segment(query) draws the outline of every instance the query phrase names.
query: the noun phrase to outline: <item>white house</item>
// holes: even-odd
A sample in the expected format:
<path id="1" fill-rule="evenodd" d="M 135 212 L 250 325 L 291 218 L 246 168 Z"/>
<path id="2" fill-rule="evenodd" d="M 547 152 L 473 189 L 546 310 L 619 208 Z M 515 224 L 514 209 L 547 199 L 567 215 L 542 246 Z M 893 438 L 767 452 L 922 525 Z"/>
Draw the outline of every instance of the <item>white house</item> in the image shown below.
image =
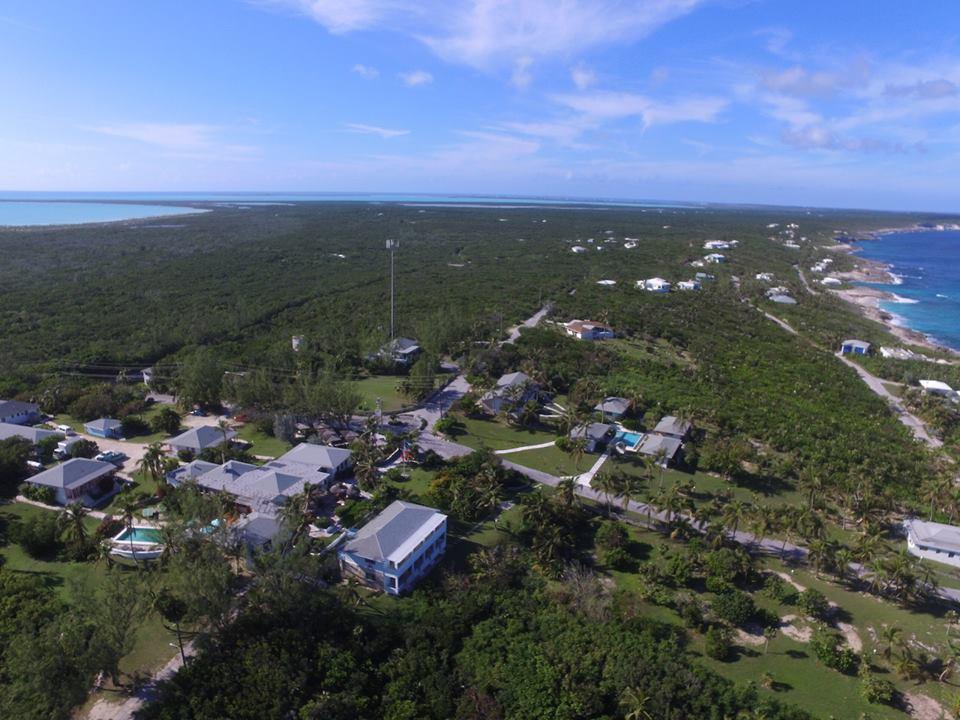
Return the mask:
<path id="1" fill-rule="evenodd" d="M 690 267 L 695 267 L 700 268 L 705 267 L 705 262 L 702 260 L 694 260 L 689 263 Z"/>
<path id="2" fill-rule="evenodd" d="M 685 291 L 697 291 L 701 289 L 701 283 L 696 280 L 688 280 L 686 281 L 681 281 L 677 283 L 678 290 Z"/>
<path id="3" fill-rule="evenodd" d="M 0 399 L 0 423 L 6 423 L 20 425 L 27 425 L 38 421 L 40 417 L 40 411 L 39 406 L 33 403 L 24 402 L 13 400 L 4 400 Z"/>
<path id="4" fill-rule="evenodd" d="M 567 334 L 578 339 L 591 341 L 611 339 L 615 336 L 612 327 L 603 323 L 586 320 L 578 320 L 576 319 L 569 322 L 564 325 Z"/>
<path id="5" fill-rule="evenodd" d="M 869 342 L 853 339 L 846 339 L 841 344 L 841 354 L 845 355 L 849 354 L 866 355 L 870 353 L 871 346 Z"/>
<path id="6" fill-rule="evenodd" d="M 357 531 L 337 554 L 342 574 L 355 578 L 367 586 L 382 590 L 391 595 L 399 595 L 408 591 L 440 561 L 446 548 L 447 516 L 432 508 L 397 500 L 392 503 L 371 521 Z"/>
<path id="7" fill-rule="evenodd" d="M 826 277 L 821 280 L 821 284 L 825 286 L 829 286 L 833 287 L 842 285 L 842 281 L 840 279 L 833 277 Z"/>
<path id="8" fill-rule="evenodd" d="M 98 499 L 113 488 L 113 476 L 118 468 L 111 463 L 82 458 L 75 458 L 27 478 L 26 482 L 32 486 L 49 487 L 54 490 L 56 502 L 62 506 L 74 502 L 79 502 L 92 507 Z"/>
<path id="9" fill-rule="evenodd" d="M 723 250 L 732 248 L 732 243 L 727 241 L 715 240 L 710 240 L 703 244 L 703 248 L 709 250 Z"/>
<path id="10" fill-rule="evenodd" d="M 581 254 L 587 252 L 587 248 L 579 245 L 576 245 L 571 248 L 572 253 Z"/>
<path id="11" fill-rule="evenodd" d="M 950 525 L 913 519 L 909 519 L 903 523 L 907 536 L 907 545 L 909 553 L 915 556 L 960 568 L 960 528 Z"/>
<path id="12" fill-rule="evenodd" d="M 704 261 L 709 264 L 721 264 L 726 262 L 726 256 L 722 254 L 716 253 L 712 253 L 704 256 Z"/>
<path id="13" fill-rule="evenodd" d="M 755 278 L 757 281 L 766 282 L 774 282 L 774 277 L 773 273 L 767 272 L 761 272 L 756 275 Z"/>
<path id="14" fill-rule="evenodd" d="M 958 393 L 952 389 L 950 385 L 941 381 L 933 380 L 920 380 L 919 383 L 925 393 L 954 399 L 958 398 Z"/>
<path id="15" fill-rule="evenodd" d="M 645 280 L 638 281 L 636 286 L 649 292 L 660 293 L 669 293 L 671 289 L 671 283 L 662 278 L 656 277 Z"/>

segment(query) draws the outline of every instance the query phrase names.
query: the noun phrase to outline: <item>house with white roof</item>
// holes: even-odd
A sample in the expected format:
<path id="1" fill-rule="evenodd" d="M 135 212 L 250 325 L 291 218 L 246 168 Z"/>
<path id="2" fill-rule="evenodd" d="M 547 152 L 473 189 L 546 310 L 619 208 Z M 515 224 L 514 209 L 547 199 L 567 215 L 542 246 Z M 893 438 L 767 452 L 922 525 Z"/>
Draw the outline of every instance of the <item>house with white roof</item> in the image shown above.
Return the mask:
<path id="1" fill-rule="evenodd" d="M 731 242 L 718 240 L 710 240 L 704 243 L 703 248 L 709 250 L 721 250 L 730 249 L 732 246 Z"/>
<path id="2" fill-rule="evenodd" d="M 833 287 L 842 285 L 842 281 L 840 279 L 833 277 L 826 277 L 821 280 L 821 284 L 825 286 L 829 286 Z"/>
<path id="3" fill-rule="evenodd" d="M 563 325 L 567 334 L 578 339 L 591 341 L 611 339 L 615 336 L 612 327 L 603 323 L 587 320 L 581 320 L 575 319 Z"/>
<path id="4" fill-rule="evenodd" d="M 581 254 L 587 252 L 587 248 L 579 245 L 576 245 L 571 248 L 572 252 L 576 254 Z"/>
<path id="5" fill-rule="evenodd" d="M 721 264 L 726 262 L 726 256 L 722 254 L 716 253 L 712 253 L 704 256 L 704 261 L 709 264 Z"/>
<path id="6" fill-rule="evenodd" d="M 118 468 L 112 463 L 82 458 L 75 458 L 25 479 L 27 484 L 38 487 L 51 487 L 54 491 L 56 503 L 63 505 L 78 502 L 90 507 L 94 506 L 99 499 L 115 487 L 113 477 Z"/>
<path id="7" fill-rule="evenodd" d="M 919 383 L 925 393 L 927 394 L 940 396 L 952 399 L 958 399 L 958 394 L 951 386 L 944 382 L 936 380 L 920 380 Z"/>
<path id="8" fill-rule="evenodd" d="M 907 544 L 908 552 L 914 556 L 960 568 L 960 527 L 915 519 L 909 519 L 904 522 L 907 538 Z"/>
<path id="9" fill-rule="evenodd" d="M 869 342 L 855 339 L 846 339 L 841 344 L 841 354 L 846 355 L 850 354 L 863 355 L 867 355 L 870 353 L 871 345 Z"/>
<path id="10" fill-rule="evenodd" d="M 683 291 L 697 291 L 701 289 L 701 285 L 700 281 L 696 280 L 688 280 L 684 281 L 677 282 L 677 289 Z"/>
<path id="11" fill-rule="evenodd" d="M 485 411 L 492 415 L 496 415 L 503 411 L 521 407 L 531 400 L 539 399 L 540 390 L 539 385 L 523 372 L 506 373 L 497 381 L 496 386 L 481 397 L 481 404 Z"/>
<path id="12" fill-rule="evenodd" d="M 637 287 L 649 292 L 660 293 L 669 293 L 672 286 L 670 282 L 658 277 L 654 277 L 646 280 L 641 280 L 637 281 Z"/>
<path id="13" fill-rule="evenodd" d="M 372 520 L 354 534 L 338 553 L 341 571 L 345 576 L 354 578 L 363 584 L 393 595 L 400 595 L 412 589 L 441 559 L 446 548 L 447 517 L 436 509 L 398 500 L 392 503 Z"/>
<path id="14" fill-rule="evenodd" d="M 774 277 L 773 273 L 767 272 L 763 272 L 756 274 L 755 279 L 762 282 L 774 282 Z"/>

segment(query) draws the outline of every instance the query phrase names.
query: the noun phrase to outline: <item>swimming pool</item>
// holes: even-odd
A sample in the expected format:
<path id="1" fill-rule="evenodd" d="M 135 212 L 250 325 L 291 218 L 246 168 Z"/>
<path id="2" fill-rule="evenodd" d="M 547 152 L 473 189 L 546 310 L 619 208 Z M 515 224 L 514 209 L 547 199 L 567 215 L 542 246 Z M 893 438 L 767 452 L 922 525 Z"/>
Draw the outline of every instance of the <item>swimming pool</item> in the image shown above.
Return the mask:
<path id="1" fill-rule="evenodd" d="M 620 429 L 615 436 L 614 442 L 623 442 L 628 449 L 633 449 L 640 443 L 643 437 L 642 434 Z"/>
<path id="2" fill-rule="evenodd" d="M 162 536 L 158 529 L 146 527 L 132 527 L 134 528 L 124 530 L 119 534 L 113 538 L 114 542 L 121 542 L 143 544 L 162 544 Z"/>

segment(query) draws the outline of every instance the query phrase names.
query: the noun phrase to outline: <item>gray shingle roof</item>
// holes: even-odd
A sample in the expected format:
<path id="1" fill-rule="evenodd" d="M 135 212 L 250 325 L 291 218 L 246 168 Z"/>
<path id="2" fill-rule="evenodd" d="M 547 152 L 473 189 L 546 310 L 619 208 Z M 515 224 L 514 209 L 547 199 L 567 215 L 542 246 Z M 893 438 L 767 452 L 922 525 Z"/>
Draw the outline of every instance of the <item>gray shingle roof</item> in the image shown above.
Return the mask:
<path id="1" fill-rule="evenodd" d="M 283 462 L 295 462 L 329 471 L 339 467 L 343 463 L 351 458 L 352 452 L 347 449 L 308 443 L 300 443 L 276 460 Z"/>
<path id="2" fill-rule="evenodd" d="M 223 444 L 224 434 L 218 426 L 201 426 L 187 431 L 166 441 L 171 447 L 189 449 L 197 451 L 212 447 L 217 447 Z M 236 431 L 229 429 L 225 433 L 228 440 L 236 436 Z"/>
<path id="3" fill-rule="evenodd" d="M 39 406 L 35 404 L 21 401 L 11 400 L 0 400 L 0 417 L 7 417 L 17 415 L 24 413 L 39 413 Z"/>
<path id="4" fill-rule="evenodd" d="M 110 418 L 101 418 L 85 423 L 85 428 L 92 428 L 106 431 L 120 429 L 122 426 L 122 422 L 116 419 Z"/>
<path id="5" fill-rule="evenodd" d="M 905 525 L 917 544 L 950 552 L 960 553 L 960 527 L 914 519 L 906 521 Z"/>
<path id="6" fill-rule="evenodd" d="M 62 433 L 43 429 L 9 423 L 0 423 L 0 440 L 5 440 L 14 437 L 20 437 L 26 439 L 34 444 L 38 443 L 43 439 L 47 437 L 63 437 Z"/>
<path id="7" fill-rule="evenodd" d="M 446 516 L 435 509 L 415 504 L 397 500 L 359 530 L 353 539 L 346 544 L 345 551 L 375 561 L 387 560 L 396 551 L 409 540 L 421 535 L 425 537 L 444 521 Z"/>
<path id="8" fill-rule="evenodd" d="M 199 475 L 197 479 L 200 486 L 215 491 L 223 490 L 234 493 L 240 477 L 257 469 L 257 465 L 231 460 Z"/>
<path id="9" fill-rule="evenodd" d="M 116 471 L 116 466 L 110 463 L 89 459 L 75 458 L 28 478 L 28 483 L 58 488 L 68 489 L 81 486 L 100 477 L 103 477 Z"/>
<path id="10" fill-rule="evenodd" d="M 606 440 L 612 433 L 613 426 L 601 423 L 589 423 L 591 424 L 577 426 L 570 431 L 570 438 L 583 438 L 599 442 Z"/>
<path id="11" fill-rule="evenodd" d="M 532 380 L 529 376 L 522 372 L 514 372 L 512 373 L 505 374 L 496 382 L 496 388 L 500 389 L 510 387 L 521 385 L 532 382 Z"/>
<path id="12" fill-rule="evenodd" d="M 671 460 L 675 457 L 682 446 L 682 442 L 676 438 L 668 437 L 651 433 L 645 434 L 637 449 L 639 453 L 651 456 L 656 456 L 662 454 L 666 460 Z"/>
<path id="13" fill-rule="evenodd" d="M 690 431 L 691 425 L 689 421 L 679 419 L 675 416 L 665 416 L 658 422 L 653 432 L 668 435 L 673 435 L 683 437 Z"/>
<path id="14" fill-rule="evenodd" d="M 628 399 L 620 397 L 607 397 L 595 406 L 594 411 L 609 413 L 618 415 L 622 415 L 626 413 L 631 405 Z"/>

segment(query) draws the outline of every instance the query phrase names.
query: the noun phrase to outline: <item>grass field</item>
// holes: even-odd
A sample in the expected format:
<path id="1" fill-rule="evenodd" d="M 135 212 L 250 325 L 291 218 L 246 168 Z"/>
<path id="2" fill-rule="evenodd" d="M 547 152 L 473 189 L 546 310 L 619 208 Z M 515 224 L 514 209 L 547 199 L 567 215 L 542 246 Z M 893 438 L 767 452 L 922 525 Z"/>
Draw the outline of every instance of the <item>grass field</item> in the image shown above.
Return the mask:
<path id="1" fill-rule="evenodd" d="M 402 395 L 397 388 L 398 384 L 403 380 L 403 376 L 374 376 L 354 382 L 354 387 L 364 397 L 360 409 L 373 412 L 376 408 L 376 401 L 378 397 L 382 400 L 384 412 L 394 412 L 413 403 L 409 399 Z"/>
<path id="2" fill-rule="evenodd" d="M 559 476 L 567 476 L 586 472 L 594 463 L 597 459 L 596 455 L 585 454 L 578 465 L 570 455 L 554 445 L 550 447 L 514 453 L 502 456 L 502 459 L 510 461 L 520 465 Z"/>
<path id="3" fill-rule="evenodd" d="M 472 418 L 457 414 L 456 418 L 463 427 L 452 434 L 455 441 L 476 449 L 484 447 L 496 450 L 509 449 L 555 441 L 556 437 L 555 433 L 546 428 L 526 428 L 514 427 L 498 421 L 478 418 Z"/>
<path id="4" fill-rule="evenodd" d="M 265 456 L 276 458 L 291 449 L 292 445 L 279 438 L 269 436 L 257 429 L 255 425 L 250 422 L 239 427 L 237 431 L 240 439 L 250 442 L 253 446 L 250 452 L 257 456 Z"/>

